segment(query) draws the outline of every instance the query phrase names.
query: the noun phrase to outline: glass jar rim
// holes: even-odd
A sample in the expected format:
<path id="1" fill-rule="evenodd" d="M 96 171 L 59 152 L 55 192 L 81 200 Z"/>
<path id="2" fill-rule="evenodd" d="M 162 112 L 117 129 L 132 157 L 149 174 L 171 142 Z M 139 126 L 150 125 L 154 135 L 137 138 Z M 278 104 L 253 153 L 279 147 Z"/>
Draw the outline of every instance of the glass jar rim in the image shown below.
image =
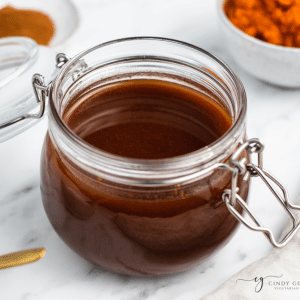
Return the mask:
<path id="1" fill-rule="evenodd" d="M 191 178 L 191 174 L 199 173 L 213 164 L 215 158 L 224 152 L 223 148 L 234 150 L 243 137 L 243 134 L 237 134 L 241 127 L 245 127 L 245 122 L 247 103 L 246 94 L 243 86 L 240 80 L 228 66 L 220 59 L 214 55 L 196 46 L 178 40 L 156 37 L 133 37 L 114 40 L 100 44 L 80 53 L 68 61 L 63 67 L 51 86 L 49 101 L 50 105 L 50 117 L 55 121 L 55 125 L 59 128 L 59 136 L 67 139 L 65 141 L 72 149 L 68 156 L 74 156 L 75 152 L 80 155 L 88 155 L 90 160 L 92 157 L 94 165 L 88 169 L 104 169 L 115 176 L 117 175 L 125 181 L 124 176 L 130 176 L 137 179 L 144 184 L 161 184 L 165 183 L 165 179 L 171 177 L 165 173 L 175 172 L 177 174 L 172 176 L 172 181 L 168 180 L 169 183 L 178 183 L 178 178 L 183 179 Z M 162 159 L 141 159 L 129 158 L 120 156 L 106 152 L 94 147 L 83 140 L 69 129 L 60 116 L 52 96 L 58 95 L 60 91 L 60 83 L 68 73 L 70 69 L 87 55 L 101 48 L 116 44 L 124 43 L 133 41 L 153 41 L 178 45 L 191 49 L 207 57 L 219 65 L 230 78 L 235 86 L 237 93 L 237 98 L 240 102 L 240 108 L 231 126 L 223 136 L 207 146 L 193 152 L 179 156 Z M 87 161 L 79 158 L 80 166 L 85 165 Z M 57 132 L 54 128 L 49 125 L 50 133 Z M 215 73 L 212 75 L 222 81 Z M 193 167 L 193 171 L 188 171 L 186 170 Z M 227 155 L 222 155 L 223 159 Z M 231 141 L 234 137 L 234 142 Z"/>

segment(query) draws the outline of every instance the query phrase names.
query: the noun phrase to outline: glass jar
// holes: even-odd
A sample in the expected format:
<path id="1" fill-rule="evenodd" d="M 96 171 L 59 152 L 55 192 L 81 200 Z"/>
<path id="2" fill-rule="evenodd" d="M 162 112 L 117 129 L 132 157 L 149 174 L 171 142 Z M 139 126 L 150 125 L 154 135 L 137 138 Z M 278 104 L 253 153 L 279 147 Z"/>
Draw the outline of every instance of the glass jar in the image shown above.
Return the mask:
<path id="1" fill-rule="evenodd" d="M 59 74 L 53 82 L 49 91 L 49 130 L 44 144 L 41 161 L 41 187 L 44 206 L 49 219 L 59 236 L 78 254 L 97 265 L 111 271 L 133 275 L 163 275 L 184 271 L 202 262 L 226 244 L 239 224 L 229 211 L 222 199 L 223 191 L 232 187 L 232 171 L 215 167 L 227 163 L 230 157 L 245 140 L 246 95 L 241 82 L 223 62 L 201 49 L 178 41 L 155 38 L 130 38 L 111 42 L 97 46 L 78 55 L 64 65 Z M 171 82 L 188 87 L 211 98 L 229 112 L 233 123 L 230 129 L 220 138 L 208 146 L 187 154 L 171 158 L 151 160 L 126 158 L 99 150 L 84 141 L 70 130 L 62 118 L 65 108 L 76 104 L 75 99 L 108 83 L 112 83 L 132 79 L 156 79 Z M 248 197 L 249 177 L 244 180 L 239 176 L 237 183 L 239 194 L 244 200 Z M 103 118 L 118 113 L 118 106 L 116 110 L 104 111 Z M 239 156 L 249 162 L 248 152 L 242 150 Z M 185 115 L 191 125 L 196 122 L 191 116 Z M 241 212 L 241 207 L 237 206 L 237 211 Z"/>

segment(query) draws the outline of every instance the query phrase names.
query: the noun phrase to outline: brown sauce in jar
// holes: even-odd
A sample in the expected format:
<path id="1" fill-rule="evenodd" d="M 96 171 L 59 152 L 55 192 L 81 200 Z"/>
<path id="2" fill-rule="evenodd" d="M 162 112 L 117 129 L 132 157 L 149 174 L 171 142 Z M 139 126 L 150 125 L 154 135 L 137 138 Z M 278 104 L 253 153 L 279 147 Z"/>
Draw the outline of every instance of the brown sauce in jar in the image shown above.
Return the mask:
<path id="1" fill-rule="evenodd" d="M 94 176 L 73 163 L 61 151 L 56 148 L 48 135 L 44 147 L 42 157 L 42 190 L 44 205 L 50 221 L 57 232 L 68 245 L 82 256 L 101 267 L 115 272 L 134 275 L 162 275 L 184 271 L 205 259 L 223 245 L 237 226 L 237 222 L 229 212 L 221 198 L 223 190 L 230 187 L 231 173 L 224 170 L 216 170 L 210 175 L 192 183 L 153 188 L 149 187 L 140 188 L 120 186 L 105 179 Z M 209 145 L 217 140 L 230 128 L 232 121 L 227 109 L 207 96 L 188 87 L 165 81 L 145 79 L 146 80 L 130 80 L 111 84 L 89 92 L 75 99 L 64 110 L 63 119 L 69 128 L 84 141 L 100 150 L 124 157 L 142 159 L 163 159 L 187 154 Z M 242 182 L 239 177 L 239 194 L 246 200 L 249 182 Z"/>
<path id="2" fill-rule="evenodd" d="M 217 103 L 196 91 L 174 83 L 155 80 L 132 80 L 119 83 L 111 84 L 87 95 L 80 101 L 65 110 L 63 118 L 73 132 L 92 145 L 102 150 L 125 157 L 144 159 L 154 159 L 167 158 L 186 154 L 200 149 L 210 144 L 219 138 L 230 128 L 232 121 L 227 111 Z M 115 110 L 114 116 L 110 115 L 108 120 L 103 118 L 103 111 Z M 186 117 L 191 117 L 195 119 L 193 123 Z"/>

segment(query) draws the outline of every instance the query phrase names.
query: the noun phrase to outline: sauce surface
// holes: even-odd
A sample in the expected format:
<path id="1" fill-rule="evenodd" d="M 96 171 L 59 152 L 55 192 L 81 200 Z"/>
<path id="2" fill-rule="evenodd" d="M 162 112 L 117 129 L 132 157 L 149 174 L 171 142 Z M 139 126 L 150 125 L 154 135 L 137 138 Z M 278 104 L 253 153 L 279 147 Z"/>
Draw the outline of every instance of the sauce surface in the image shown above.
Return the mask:
<path id="1" fill-rule="evenodd" d="M 232 121 L 227 111 L 217 103 L 203 94 L 184 86 L 169 82 L 154 80 L 129 80 L 119 83 L 111 84 L 91 92 L 72 104 L 70 108 L 66 108 L 63 118 L 69 127 L 84 140 L 94 146 L 107 152 L 125 157 L 144 159 L 156 159 L 172 157 L 186 154 L 200 149 L 212 143 L 219 138 L 230 128 Z"/>

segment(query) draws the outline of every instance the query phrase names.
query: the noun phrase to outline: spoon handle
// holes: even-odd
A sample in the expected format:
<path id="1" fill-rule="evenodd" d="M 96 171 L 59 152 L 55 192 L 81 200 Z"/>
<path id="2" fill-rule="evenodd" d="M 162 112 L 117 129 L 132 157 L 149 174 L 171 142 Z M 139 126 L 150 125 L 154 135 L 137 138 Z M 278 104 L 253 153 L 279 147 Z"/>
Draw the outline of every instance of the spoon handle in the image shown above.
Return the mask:
<path id="1" fill-rule="evenodd" d="M 1 256 L 0 257 L 0 269 L 8 268 L 21 265 L 26 264 L 37 261 L 45 255 L 46 251 L 44 248 L 37 248 L 33 249 L 30 249 L 17 252 L 11 253 Z"/>

